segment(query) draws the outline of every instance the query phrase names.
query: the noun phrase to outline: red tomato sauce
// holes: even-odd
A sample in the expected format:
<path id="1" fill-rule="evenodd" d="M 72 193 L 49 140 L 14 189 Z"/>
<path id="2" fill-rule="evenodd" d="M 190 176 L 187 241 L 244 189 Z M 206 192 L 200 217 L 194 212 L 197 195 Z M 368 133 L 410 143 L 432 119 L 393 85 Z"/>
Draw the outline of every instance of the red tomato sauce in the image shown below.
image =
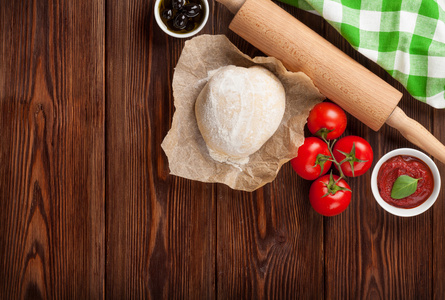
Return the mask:
<path id="1" fill-rule="evenodd" d="M 383 163 L 379 171 L 377 179 L 379 192 L 383 200 L 384 200 L 391 205 L 401 208 L 413 208 L 419 206 L 428 199 L 432 192 L 434 187 L 434 181 L 432 173 L 428 166 L 424 162 L 417 158 L 410 156 L 400 155 L 391 158 Z M 391 196 L 391 190 L 396 179 L 402 175 L 407 175 L 413 178 L 421 178 L 417 183 L 417 190 L 411 195 L 401 199 L 393 199 Z"/>

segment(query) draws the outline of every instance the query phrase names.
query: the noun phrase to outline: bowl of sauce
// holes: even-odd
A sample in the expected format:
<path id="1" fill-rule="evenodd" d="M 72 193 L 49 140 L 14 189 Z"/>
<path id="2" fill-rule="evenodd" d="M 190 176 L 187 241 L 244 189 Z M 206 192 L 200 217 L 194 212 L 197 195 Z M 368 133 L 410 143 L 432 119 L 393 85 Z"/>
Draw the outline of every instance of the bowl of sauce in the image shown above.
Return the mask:
<path id="1" fill-rule="evenodd" d="M 383 156 L 374 167 L 371 178 L 371 187 L 374 197 L 381 207 L 390 213 L 399 216 L 408 217 L 418 215 L 429 209 L 434 203 L 439 195 L 441 183 L 440 174 L 436 165 L 431 158 L 422 152 L 411 148 L 400 148 L 392 151 Z"/>
<path id="2" fill-rule="evenodd" d="M 154 14 L 157 23 L 162 30 L 169 35 L 178 38 L 187 38 L 192 36 L 199 32 L 205 25 L 209 16 L 209 7 L 208 0 L 156 0 L 154 7 Z"/>

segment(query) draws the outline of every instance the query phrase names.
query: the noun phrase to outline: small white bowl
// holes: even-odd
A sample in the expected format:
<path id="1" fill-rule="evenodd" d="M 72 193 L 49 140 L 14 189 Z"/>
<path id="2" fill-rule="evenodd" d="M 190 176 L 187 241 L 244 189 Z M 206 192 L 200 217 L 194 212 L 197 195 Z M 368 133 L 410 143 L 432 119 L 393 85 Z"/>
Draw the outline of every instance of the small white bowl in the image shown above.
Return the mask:
<path id="1" fill-rule="evenodd" d="M 209 15 L 209 7 L 208 0 L 201 0 L 204 6 L 203 9 L 205 14 L 201 23 L 195 30 L 185 33 L 177 33 L 170 31 L 166 25 L 164 23 L 161 18 L 160 11 L 160 6 L 161 0 L 157 0 L 155 1 L 154 10 L 154 15 L 157 23 L 160 28 L 166 33 L 171 36 L 178 38 L 187 38 L 192 36 L 196 34 L 200 31 L 201 31 L 207 22 Z"/>
<path id="2" fill-rule="evenodd" d="M 428 210 L 435 202 L 440 192 L 441 180 L 439 171 L 432 159 L 422 152 L 409 148 L 401 148 L 392 151 L 386 154 L 378 161 L 373 170 L 371 178 L 371 187 L 374 197 L 381 207 L 393 215 L 404 217 L 409 217 L 418 215 Z M 378 190 L 377 181 L 377 176 L 380 168 L 384 162 L 397 155 L 407 155 L 415 157 L 421 160 L 428 165 L 433 175 L 434 181 L 434 188 L 432 193 L 426 201 L 419 206 L 407 209 L 403 208 L 399 208 L 391 205 L 382 199 Z"/>

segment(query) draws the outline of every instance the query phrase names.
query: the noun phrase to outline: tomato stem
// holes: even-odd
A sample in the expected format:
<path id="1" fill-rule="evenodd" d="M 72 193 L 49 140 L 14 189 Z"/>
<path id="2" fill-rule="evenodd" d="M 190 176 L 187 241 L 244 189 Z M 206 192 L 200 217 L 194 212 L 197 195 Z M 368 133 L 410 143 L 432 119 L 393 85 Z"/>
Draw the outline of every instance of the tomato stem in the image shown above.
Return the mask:
<path id="1" fill-rule="evenodd" d="M 335 138 L 332 142 L 332 144 L 331 146 L 331 142 L 329 141 L 324 137 L 322 137 L 323 140 L 327 145 L 332 158 L 333 159 L 328 159 L 332 162 L 337 166 L 340 174 L 339 181 L 341 178 L 346 179 L 346 177 L 343 172 L 341 166 L 341 164 L 336 160 L 332 150 L 333 143 L 334 145 L 337 140 Z"/>
<path id="2" fill-rule="evenodd" d="M 354 172 L 354 163 L 357 162 L 367 162 L 367 160 L 362 160 L 357 158 L 355 152 L 355 141 L 350 152 L 348 153 L 338 150 L 341 154 L 345 156 L 345 157 L 341 162 L 340 160 L 340 165 L 346 162 L 347 162 L 350 164 L 353 177 L 355 177 Z"/>
<path id="3" fill-rule="evenodd" d="M 327 192 L 326 194 L 322 196 L 322 198 L 328 196 L 329 194 L 334 195 L 338 192 L 341 191 L 348 191 L 353 192 L 349 189 L 338 185 L 336 184 L 343 178 L 341 177 L 334 181 L 334 178 L 331 170 L 330 176 L 329 177 L 329 181 L 325 186 L 327 190 Z"/>

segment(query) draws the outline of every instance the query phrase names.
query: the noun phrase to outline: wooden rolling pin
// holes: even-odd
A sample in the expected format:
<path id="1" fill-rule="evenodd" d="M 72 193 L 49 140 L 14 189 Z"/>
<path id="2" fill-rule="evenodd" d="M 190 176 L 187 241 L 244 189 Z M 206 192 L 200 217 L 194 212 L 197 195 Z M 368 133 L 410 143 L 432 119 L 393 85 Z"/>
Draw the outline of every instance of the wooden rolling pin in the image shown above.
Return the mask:
<path id="1" fill-rule="evenodd" d="M 290 71 L 301 71 L 307 74 L 322 93 L 369 127 L 376 131 L 385 123 L 399 130 L 405 138 L 445 164 L 445 146 L 420 124 L 407 116 L 397 105 L 403 94 L 368 70 L 320 36 L 270 0 L 216 0 L 228 8 L 235 15 L 229 27 L 233 31 L 257 48 L 266 54 L 278 58 Z"/>

